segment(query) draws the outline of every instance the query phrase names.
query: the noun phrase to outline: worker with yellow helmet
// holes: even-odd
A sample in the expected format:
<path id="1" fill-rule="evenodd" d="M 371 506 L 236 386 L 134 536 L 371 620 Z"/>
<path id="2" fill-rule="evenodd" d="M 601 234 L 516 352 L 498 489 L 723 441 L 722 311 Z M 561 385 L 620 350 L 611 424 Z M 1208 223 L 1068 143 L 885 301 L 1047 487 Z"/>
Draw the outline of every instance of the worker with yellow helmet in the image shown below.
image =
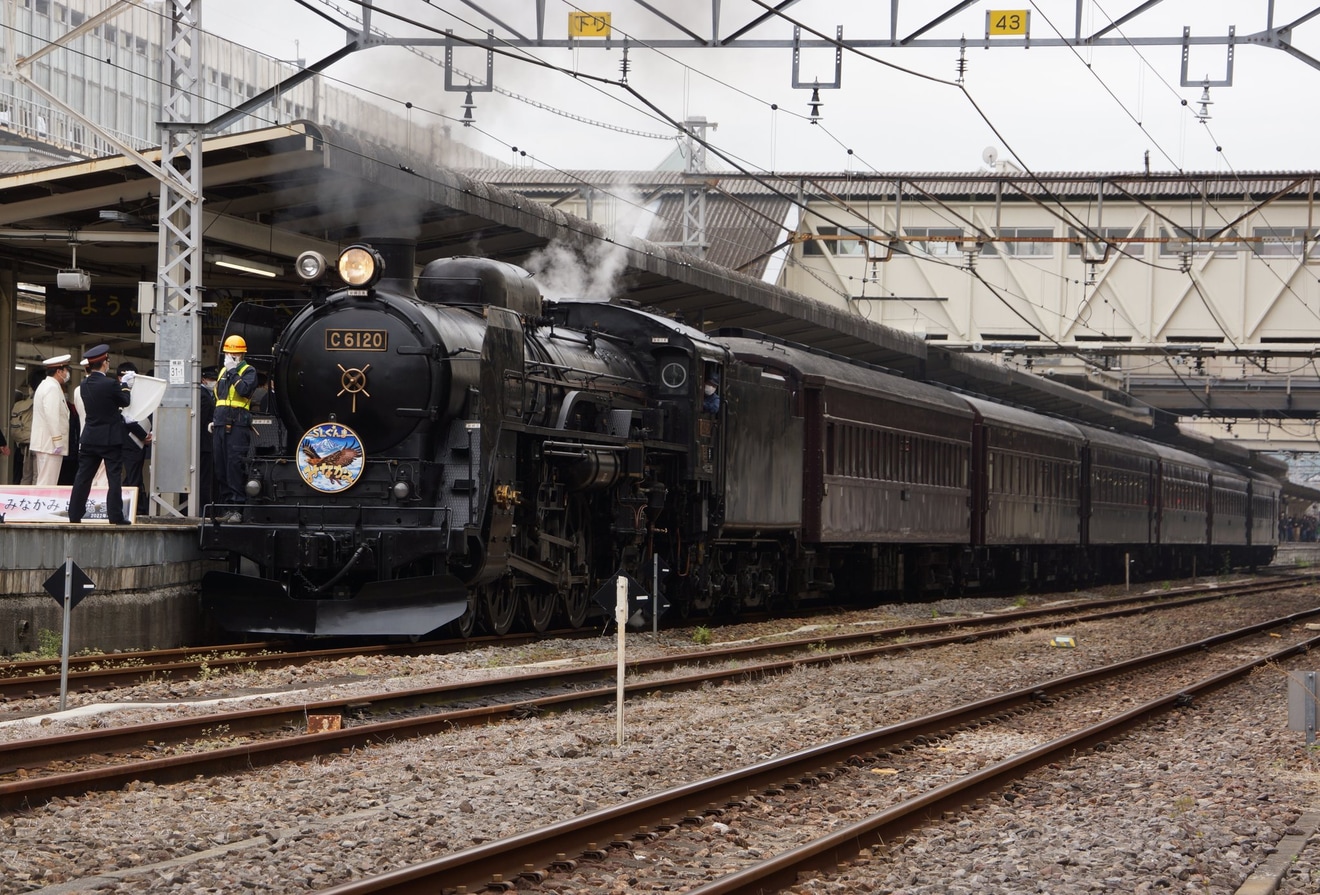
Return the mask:
<path id="1" fill-rule="evenodd" d="M 223 341 L 224 368 L 215 386 L 215 412 L 211 424 L 217 503 L 229 505 L 243 504 L 246 498 L 243 464 L 252 443 L 251 395 L 257 386 L 257 371 L 243 359 L 247 351 L 246 341 L 239 335 L 230 335 Z M 225 521 L 241 521 L 241 514 L 230 506 Z"/>

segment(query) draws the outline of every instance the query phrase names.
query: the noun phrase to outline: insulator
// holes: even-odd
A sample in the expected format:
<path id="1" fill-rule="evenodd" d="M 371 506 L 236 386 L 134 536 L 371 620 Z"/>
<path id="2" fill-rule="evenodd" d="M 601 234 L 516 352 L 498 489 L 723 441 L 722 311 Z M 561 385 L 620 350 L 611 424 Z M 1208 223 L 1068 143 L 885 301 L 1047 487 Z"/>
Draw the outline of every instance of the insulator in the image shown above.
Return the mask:
<path id="1" fill-rule="evenodd" d="M 814 87 L 809 105 L 809 118 L 812 123 L 818 123 L 821 118 L 820 109 L 823 104 L 820 98 L 820 94 L 819 87 Z"/>
<path id="2" fill-rule="evenodd" d="M 462 105 L 464 111 L 463 116 L 463 125 L 467 127 L 471 126 L 475 121 L 473 113 L 476 107 L 473 97 L 473 92 L 470 85 L 466 91 L 465 99 Z"/>
<path id="3" fill-rule="evenodd" d="M 1203 82 L 1203 91 L 1200 100 L 1200 109 L 1196 117 L 1203 122 L 1208 120 L 1212 117 L 1209 111 L 1209 106 L 1213 105 L 1213 102 L 1210 98 L 1208 80 Z"/>
<path id="4" fill-rule="evenodd" d="M 621 83 L 626 84 L 630 68 L 630 61 L 628 55 L 628 48 L 625 44 L 623 48 L 623 55 L 620 63 L 621 77 Z"/>

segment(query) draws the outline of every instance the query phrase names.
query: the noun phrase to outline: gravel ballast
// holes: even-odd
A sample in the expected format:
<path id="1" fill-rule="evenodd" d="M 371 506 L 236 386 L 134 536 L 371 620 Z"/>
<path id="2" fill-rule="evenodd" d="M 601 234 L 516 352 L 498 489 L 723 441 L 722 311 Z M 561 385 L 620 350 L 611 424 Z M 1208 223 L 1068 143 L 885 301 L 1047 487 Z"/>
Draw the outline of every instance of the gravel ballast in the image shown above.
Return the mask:
<path id="1" fill-rule="evenodd" d="M 625 745 L 616 746 L 613 710 L 537 717 L 228 777 L 166 786 L 139 784 L 0 817 L 0 892 L 306 892 L 443 854 L 846 735 L 1177 643 L 1265 617 L 1255 601 L 1074 626 L 1076 649 L 1053 648 L 1051 630 L 823 668 L 801 667 L 776 678 L 630 701 Z M 1287 731 L 1286 677 L 1315 667 L 1305 658 L 1290 668 L 1273 668 L 1068 763 L 1044 769 L 956 818 L 934 824 L 866 854 L 840 871 L 800 882 L 795 893 L 1234 892 L 1319 800 L 1314 757 L 1302 734 Z M 590 641 L 555 641 L 517 648 L 492 647 L 455 656 L 345 660 L 330 667 L 255 673 L 240 681 L 244 690 L 282 689 L 251 703 L 301 701 L 512 673 L 528 663 L 611 660 L 613 635 Z M 143 723 L 196 710 L 184 704 L 131 709 L 0 727 L 0 739 L 64 733 L 97 725 Z M 968 600 L 840 614 L 832 624 L 874 624 L 1009 605 L 1006 601 Z M 143 686 L 112 695 L 115 702 L 202 698 L 234 684 L 221 680 Z M 596 879 L 582 869 L 575 876 L 548 879 L 541 892 L 629 892 L 626 879 Z M 632 655 L 694 649 L 691 631 L 629 636 Z M 999 760 L 1021 747 L 1009 736 L 960 739 L 970 764 Z M 1279 892 L 1295 895 L 1320 887 L 1314 845 L 1295 862 Z M 800 623 L 716 629 L 719 641 L 753 637 Z M 1297 611 L 1315 601 L 1301 595 L 1275 598 L 1269 615 Z M 736 817 L 727 830 L 711 829 L 714 845 L 737 840 Z M 799 817 L 795 826 L 826 826 L 828 818 Z M 909 782 L 896 775 L 895 794 Z"/>

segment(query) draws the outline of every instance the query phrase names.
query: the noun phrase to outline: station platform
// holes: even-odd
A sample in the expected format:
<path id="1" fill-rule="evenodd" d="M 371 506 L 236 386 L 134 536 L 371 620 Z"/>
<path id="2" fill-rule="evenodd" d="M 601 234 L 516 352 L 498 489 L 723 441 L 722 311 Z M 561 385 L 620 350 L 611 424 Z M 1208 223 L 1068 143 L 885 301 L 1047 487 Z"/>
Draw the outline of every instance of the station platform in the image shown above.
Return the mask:
<path id="1" fill-rule="evenodd" d="M 70 652 L 162 649 L 207 643 L 199 597 L 199 583 L 203 573 L 211 567 L 199 546 L 199 518 L 140 517 L 131 526 L 113 526 L 103 523 L 16 523 L 0 525 L 0 655 L 34 652 L 58 643 L 63 629 L 63 602 L 47 592 L 44 584 L 70 557 L 95 585 L 71 612 Z"/>
<path id="2" fill-rule="evenodd" d="M 1299 569 L 1320 567 L 1320 542 L 1284 542 L 1279 545 L 1275 560 L 1270 568 L 1290 568 Z"/>

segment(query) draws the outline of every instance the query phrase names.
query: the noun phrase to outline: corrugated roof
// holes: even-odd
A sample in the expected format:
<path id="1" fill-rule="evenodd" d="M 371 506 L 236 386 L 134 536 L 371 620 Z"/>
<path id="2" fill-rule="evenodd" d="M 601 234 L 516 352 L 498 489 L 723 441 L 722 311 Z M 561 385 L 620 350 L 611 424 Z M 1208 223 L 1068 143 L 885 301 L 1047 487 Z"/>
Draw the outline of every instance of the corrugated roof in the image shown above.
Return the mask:
<path id="1" fill-rule="evenodd" d="M 1082 200 L 1101 194 L 1106 198 L 1121 199 L 1129 196 L 1146 200 L 1195 197 L 1259 199 L 1280 193 L 1302 199 L 1317 191 L 1318 172 L 1040 172 L 1033 174 L 1014 172 L 875 172 L 866 174 L 835 172 L 760 173 L 714 172 L 690 175 L 677 171 L 647 171 L 553 170 L 519 168 L 467 170 L 466 175 L 535 197 L 568 195 L 586 188 L 626 187 L 656 190 L 679 189 L 685 185 L 707 183 L 723 191 L 742 196 L 774 195 L 811 200 L 831 196 L 861 199 L 891 200 L 900 189 L 905 198 L 927 194 L 943 199 L 1023 201 L 1049 196 Z"/>
<path id="2" fill-rule="evenodd" d="M 769 197 L 756 197 L 744 200 L 712 195 L 707 201 L 706 220 L 708 241 L 704 256 L 707 261 L 736 270 L 758 279 L 764 274 L 772 248 L 784 238 L 783 225 L 791 204 L 785 200 Z M 677 245 L 683 242 L 684 199 L 680 196 L 667 196 L 660 200 L 654 224 L 646 237 L 651 241 L 669 245 Z"/>

